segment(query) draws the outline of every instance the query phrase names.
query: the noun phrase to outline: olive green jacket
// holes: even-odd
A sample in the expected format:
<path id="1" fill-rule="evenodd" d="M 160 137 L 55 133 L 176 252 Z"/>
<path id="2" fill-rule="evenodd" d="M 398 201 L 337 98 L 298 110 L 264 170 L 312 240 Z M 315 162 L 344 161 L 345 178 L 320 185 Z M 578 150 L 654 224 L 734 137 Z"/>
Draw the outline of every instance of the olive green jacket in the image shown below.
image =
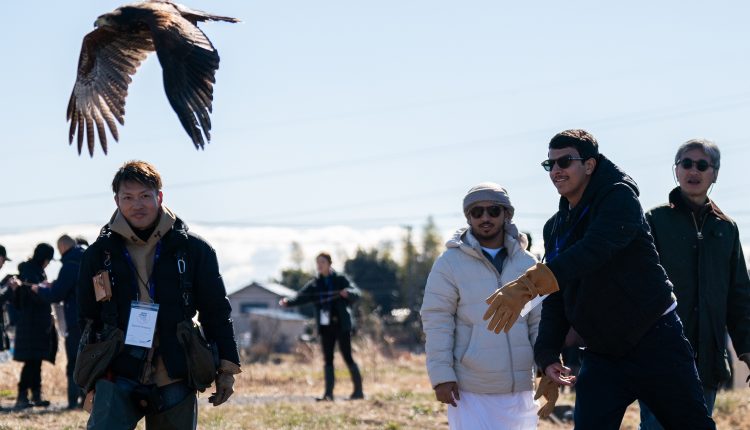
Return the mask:
<path id="1" fill-rule="evenodd" d="M 705 386 L 715 388 L 730 377 L 727 353 L 727 331 L 730 336 L 737 354 L 750 353 L 750 281 L 736 223 L 728 217 L 710 200 L 697 216 L 683 199 L 680 189 L 676 188 L 670 194 L 670 203 L 652 209 L 647 216 L 662 264 L 673 284 L 678 301 L 677 311 L 684 324 L 685 333 L 694 350 L 699 376 Z"/>

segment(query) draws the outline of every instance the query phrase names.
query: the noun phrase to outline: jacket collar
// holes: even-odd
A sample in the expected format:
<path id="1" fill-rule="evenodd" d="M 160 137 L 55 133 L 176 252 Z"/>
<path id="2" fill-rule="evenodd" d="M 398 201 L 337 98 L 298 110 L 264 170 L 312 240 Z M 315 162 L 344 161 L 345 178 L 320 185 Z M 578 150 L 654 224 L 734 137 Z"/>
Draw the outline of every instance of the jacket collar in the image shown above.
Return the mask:
<path id="1" fill-rule="evenodd" d="M 129 245 L 146 246 L 155 246 L 157 242 L 161 240 L 172 228 L 176 220 L 176 216 L 166 206 L 162 206 L 157 224 L 151 236 L 145 241 L 141 239 L 137 236 L 128 222 L 119 210 L 115 211 L 110 221 L 109 226 L 112 231 L 120 235 Z"/>
<path id="2" fill-rule="evenodd" d="M 680 187 L 678 186 L 671 191 L 669 195 L 669 204 L 671 208 L 688 212 L 692 212 L 692 209 L 685 199 Z M 730 222 L 731 220 L 728 216 L 724 214 L 714 201 L 709 198 L 707 202 L 700 212 L 702 216 L 707 213 L 712 214 L 721 219 Z"/>
<path id="3" fill-rule="evenodd" d="M 446 242 L 446 248 L 457 248 L 469 255 L 482 259 L 485 259 L 480 245 L 478 241 L 471 232 L 470 228 L 461 228 L 454 233 L 453 237 Z M 508 257 L 510 257 L 518 252 L 523 251 L 522 245 L 519 240 L 524 241 L 520 236 L 518 239 L 506 233 L 504 241 L 504 248 L 506 248 Z"/>
<path id="4" fill-rule="evenodd" d="M 597 165 L 578 205 L 571 210 L 568 201 L 565 197 L 561 197 L 559 203 L 559 211 L 563 213 L 580 211 L 605 193 L 600 192 L 607 190 L 618 184 L 624 184 L 630 187 L 638 197 L 640 193 L 636 182 L 620 168 L 602 154 L 597 156 Z"/>
<path id="5" fill-rule="evenodd" d="M 159 236 L 164 238 L 165 252 L 168 248 L 175 248 L 183 242 L 188 240 L 188 233 L 189 229 L 186 223 L 179 217 L 165 207 L 163 207 L 173 218 L 172 226 Z M 106 247 L 114 247 L 113 241 L 124 242 L 126 238 L 111 228 L 112 222 L 117 214 L 116 212 L 109 223 L 102 227 L 97 242 L 104 242 Z M 156 229 L 150 238 L 151 240 L 156 234 Z M 133 234 L 143 245 L 144 242 L 139 239 Z"/>
<path id="6" fill-rule="evenodd" d="M 60 262 L 65 263 L 71 260 L 80 259 L 85 250 L 80 245 L 76 245 L 65 252 L 61 257 Z"/>

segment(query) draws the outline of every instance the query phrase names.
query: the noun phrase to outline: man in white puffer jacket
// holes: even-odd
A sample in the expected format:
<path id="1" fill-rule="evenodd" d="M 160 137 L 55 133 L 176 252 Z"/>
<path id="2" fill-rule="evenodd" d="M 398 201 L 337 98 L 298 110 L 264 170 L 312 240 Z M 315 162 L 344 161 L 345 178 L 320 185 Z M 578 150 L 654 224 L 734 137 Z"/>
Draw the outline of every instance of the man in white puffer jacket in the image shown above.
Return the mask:
<path id="1" fill-rule="evenodd" d="M 520 234 L 512 221 L 514 209 L 504 188 L 494 183 L 482 183 L 470 189 L 464 199 L 463 208 L 470 228 L 461 228 L 446 244 L 447 249 L 436 261 L 427 280 L 421 315 L 426 338 L 427 370 L 438 400 L 448 405 L 448 421 L 452 430 L 517 429 L 534 429 L 537 425 L 536 407 L 532 390 L 534 375 L 533 348 L 541 315 L 541 305 L 534 308 L 506 333 L 495 334 L 487 329 L 483 316 L 487 307 L 485 300 L 499 288 L 523 274 L 536 263 L 535 256 L 525 251 L 526 237 Z"/>

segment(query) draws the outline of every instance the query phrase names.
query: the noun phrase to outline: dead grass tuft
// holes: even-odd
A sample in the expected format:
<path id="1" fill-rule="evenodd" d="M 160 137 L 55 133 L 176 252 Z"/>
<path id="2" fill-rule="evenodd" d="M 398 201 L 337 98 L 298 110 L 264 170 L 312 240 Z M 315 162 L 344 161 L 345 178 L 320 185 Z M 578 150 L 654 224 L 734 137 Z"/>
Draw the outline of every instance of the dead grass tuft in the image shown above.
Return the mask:
<path id="1" fill-rule="evenodd" d="M 424 355 L 405 353 L 370 340 L 358 339 L 353 348 L 365 380 L 366 400 L 354 402 L 341 400 L 331 403 L 317 403 L 312 399 L 323 391 L 322 358 L 318 344 L 302 344 L 291 354 L 270 354 L 264 363 L 243 364 L 243 373 L 237 376 L 235 395 L 228 404 L 214 408 L 207 403 L 209 390 L 199 398 L 199 428 L 236 430 L 259 429 L 319 430 L 328 429 L 386 429 L 395 430 L 447 428 L 445 406 L 436 402 L 425 371 Z M 85 413 L 64 411 L 66 386 L 64 353 L 60 353 L 55 367 L 46 362 L 43 366 L 43 387 L 45 395 L 53 401 L 53 407 L 45 411 L 34 409 L 19 413 L 0 413 L 0 429 L 83 429 L 89 416 Z M 715 415 L 718 428 L 737 429 L 750 429 L 750 399 L 745 388 L 731 392 L 721 392 L 717 399 Z M 13 405 L 21 364 L 13 362 L 0 363 L 0 406 L 7 408 Z M 335 393 L 338 399 L 343 399 L 353 390 L 346 367 L 337 354 L 336 358 L 337 382 Z M 639 422 L 637 405 L 633 405 L 628 409 L 621 429 L 636 430 Z M 543 430 L 571 429 L 573 425 L 558 425 L 545 421 L 538 427 Z M 574 394 L 561 395 L 560 404 L 574 404 Z"/>

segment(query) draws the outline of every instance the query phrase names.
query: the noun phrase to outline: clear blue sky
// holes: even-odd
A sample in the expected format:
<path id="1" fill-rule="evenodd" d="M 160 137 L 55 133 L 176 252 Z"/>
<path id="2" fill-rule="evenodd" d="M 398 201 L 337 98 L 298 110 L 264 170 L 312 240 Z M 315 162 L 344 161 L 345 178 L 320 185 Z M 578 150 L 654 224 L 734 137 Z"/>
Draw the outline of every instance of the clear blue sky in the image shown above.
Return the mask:
<path id="1" fill-rule="evenodd" d="M 134 78 L 127 103 L 126 125 L 120 129 L 120 143 L 110 145 L 110 155 L 80 156 L 67 143 L 65 109 L 73 84 L 81 41 L 97 16 L 120 5 L 112 1 L 12 2 L 3 6 L 4 23 L 0 31 L 4 45 L 0 81 L 4 82 L 0 118 L 4 186 L 0 195 L 0 236 L 62 224 L 104 224 L 114 208 L 108 186 L 116 167 L 133 157 L 153 162 L 164 175 L 166 203 L 189 222 L 220 225 L 231 221 L 250 226 L 320 227 L 334 225 L 368 228 L 421 223 L 431 213 L 445 232 L 463 224 L 459 204 L 466 189 L 479 181 L 494 180 L 509 188 L 521 228 L 537 233 L 556 207 L 558 197 L 539 163 L 546 157 L 546 143 L 554 133 L 566 128 L 587 128 L 599 139 L 601 150 L 639 181 L 645 208 L 664 202 L 674 184 L 670 167 L 677 145 L 694 136 L 714 139 L 723 151 L 722 170 L 712 196 L 723 210 L 738 221 L 745 244 L 750 243 L 750 210 L 747 173 L 750 103 L 750 27 L 746 24 L 750 9 L 746 2 L 527 2 L 406 0 L 350 1 L 193 1 L 187 6 L 241 18 L 243 24 L 207 23 L 201 26 L 222 55 L 215 90 L 212 143 L 202 152 L 195 151 L 163 94 L 160 65 L 152 55 Z"/>

